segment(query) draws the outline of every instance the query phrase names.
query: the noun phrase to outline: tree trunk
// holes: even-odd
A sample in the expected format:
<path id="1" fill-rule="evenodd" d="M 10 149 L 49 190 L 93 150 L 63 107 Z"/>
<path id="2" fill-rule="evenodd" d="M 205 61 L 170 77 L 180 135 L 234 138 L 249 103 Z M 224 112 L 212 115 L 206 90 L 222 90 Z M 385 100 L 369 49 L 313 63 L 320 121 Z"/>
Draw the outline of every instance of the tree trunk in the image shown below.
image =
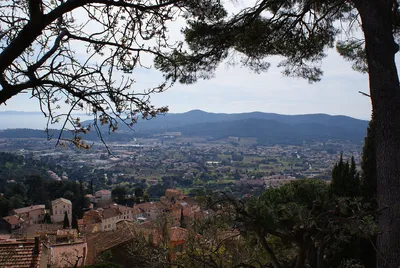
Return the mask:
<path id="1" fill-rule="evenodd" d="M 296 264 L 295 268 L 303 268 L 305 267 L 306 255 L 307 250 L 306 245 L 306 243 L 303 243 L 299 245 L 299 249 L 297 257 Z"/>
<path id="2" fill-rule="evenodd" d="M 378 204 L 380 208 L 387 207 L 379 216 L 378 220 L 381 233 L 377 236 L 377 268 L 395 268 L 400 267 L 400 93 L 399 80 L 395 63 L 394 56 L 398 50 L 398 46 L 394 41 L 392 30 L 392 12 L 393 0 L 353 0 L 361 17 L 365 39 L 369 73 L 369 80 L 371 97 L 376 128 L 377 187 Z"/>

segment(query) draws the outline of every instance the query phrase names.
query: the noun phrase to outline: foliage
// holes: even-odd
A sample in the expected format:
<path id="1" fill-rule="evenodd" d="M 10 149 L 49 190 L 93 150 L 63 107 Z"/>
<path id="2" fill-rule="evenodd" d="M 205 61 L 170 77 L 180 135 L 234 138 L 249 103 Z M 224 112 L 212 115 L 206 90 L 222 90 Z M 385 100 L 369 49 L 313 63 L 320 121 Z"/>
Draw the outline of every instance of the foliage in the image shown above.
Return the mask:
<path id="1" fill-rule="evenodd" d="M 364 141 L 364 145 L 362 153 L 361 170 L 362 168 L 361 183 L 361 192 L 363 197 L 370 202 L 373 202 L 375 207 L 377 206 L 376 200 L 377 190 L 377 178 L 376 157 L 375 134 L 375 126 L 373 118 L 372 118 L 367 129 L 367 134 Z"/>
<path id="2" fill-rule="evenodd" d="M 43 222 L 47 224 L 51 224 L 52 222 L 51 221 L 51 217 L 49 213 L 47 213 L 44 215 L 44 219 Z"/>
<path id="3" fill-rule="evenodd" d="M 142 268 L 155 268 L 170 267 L 167 261 L 169 252 L 167 248 L 160 247 L 156 247 L 152 245 L 148 242 L 146 237 L 141 233 L 137 233 L 137 236 L 128 242 L 120 246 L 111 249 L 104 252 L 102 256 L 98 259 L 99 264 L 104 263 L 111 263 L 119 265 L 123 267 Z"/>
<path id="4" fill-rule="evenodd" d="M 212 20 L 203 19 L 195 16 L 188 18 L 188 27 L 184 29 L 185 39 L 191 51 L 185 52 L 176 51 L 170 55 L 183 66 L 184 72 L 179 77 L 180 81 L 186 83 L 193 83 L 199 78 L 210 78 L 219 63 L 228 58 L 233 50 L 238 52 L 241 57 L 240 63 L 256 72 L 267 71 L 271 64 L 264 60 L 268 56 L 280 55 L 285 58 L 277 65 L 283 68 L 283 74 L 289 76 L 297 76 L 305 78 L 312 82 L 318 81 L 323 73 L 320 67 L 321 60 L 326 56 L 324 49 L 333 47 L 341 29 L 334 24 L 338 21 L 345 23 L 357 20 L 356 14 L 353 10 L 352 2 L 337 0 L 335 1 L 313 1 L 305 3 L 298 1 L 293 2 L 259 1 L 253 6 L 244 9 L 236 14 L 231 15 L 226 12 L 218 12 L 223 15 Z M 156 61 L 158 68 L 165 72 L 167 77 L 171 77 L 173 70 L 168 62 L 159 56 Z M 357 54 L 348 52 L 349 47 L 342 43 L 338 50 L 348 58 L 353 60 L 354 54 L 364 56 L 361 52 Z M 360 46 L 363 50 L 363 41 Z M 236 64 L 235 60 L 230 63 Z"/>
<path id="5" fill-rule="evenodd" d="M 176 77 L 172 65 L 160 57 L 156 58 L 156 66 L 165 73 L 166 78 L 177 79 L 183 83 L 192 83 L 201 78 L 211 78 L 222 61 L 232 59 L 227 63 L 237 64 L 234 52 L 238 52 L 241 64 L 257 72 L 266 71 L 270 65 L 265 59 L 269 56 L 282 56 L 283 60 L 277 65 L 283 68 L 283 75 L 305 78 L 310 82 L 320 81 L 322 75 L 321 62 L 326 55 L 326 49 L 333 48 L 337 43 L 337 50 L 347 60 L 353 61 L 353 69 L 369 73 L 370 95 L 374 116 L 376 139 L 376 148 L 377 184 L 377 199 L 380 207 L 389 206 L 379 215 L 379 225 L 383 229 L 376 247 L 384 256 L 377 260 L 378 267 L 400 266 L 397 249 L 400 233 L 397 229 L 393 231 L 385 230 L 391 226 L 400 224 L 399 211 L 395 205 L 399 203 L 400 195 L 397 178 L 400 171 L 400 139 L 400 123 L 400 93 L 399 78 L 394 55 L 399 52 L 400 14 L 400 6 L 398 1 L 388 0 L 332 0 L 310 0 L 280 1 L 260 0 L 233 14 L 217 11 L 222 16 L 211 19 L 194 16 L 187 16 L 188 26 L 183 30 L 188 47 L 186 51 L 171 51 L 171 57 L 182 66 L 183 72 Z M 363 37 L 359 38 L 358 32 L 363 32 Z"/>
<path id="6" fill-rule="evenodd" d="M 261 265 L 268 260 L 264 253 L 261 245 L 253 240 L 245 238 L 236 230 L 230 228 L 231 223 L 227 217 L 223 217 L 223 215 L 211 215 L 207 219 L 196 221 L 188 231 L 188 237 L 186 242 L 181 251 L 177 251 L 176 258 L 172 264 L 181 267 L 192 267 L 196 268 L 207 267 L 219 268 L 238 267 L 265 267 Z"/>
<path id="7" fill-rule="evenodd" d="M 71 228 L 74 229 L 76 229 L 79 233 L 79 229 L 78 222 L 77 218 L 75 214 L 73 214 L 72 217 L 71 224 Z"/>
<path id="8" fill-rule="evenodd" d="M 360 196 L 360 184 L 359 173 L 357 172 L 354 157 L 351 158 L 351 162 L 348 161 L 344 164 L 342 155 L 341 154 L 339 162 L 335 164 L 332 171 L 331 190 L 331 194 L 341 197 L 353 197 Z"/>
<path id="9" fill-rule="evenodd" d="M 367 134 L 364 141 L 364 145 L 362 153 L 361 170 L 362 168 L 361 181 L 361 195 L 364 199 L 364 203 L 365 202 L 369 203 L 372 209 L 378 209 L 377 196 L 377 178 L 376 155 L 376 148 L 375 141 L 376 143 L 375 125 L 373 116 L 372 114 L 372 118 L 367 129 Z M 362 239 L 360 242 L 361 254 L 361 258 L 362 262 L 366 268 L 374 268 L 375 266 L 377 256 L 376 247 L 377 236 L 373 236 L 367 239 Z"/>
<path id="10" fill-rule="evenodd" d="M 181 209 L 180 217 L 180 221 L 178 222 L 180 222 L 180 226 L 181 228 L 185 228 L 187 227 L 186 224 L 184 216 L 183 209 Z"/>
<path id="11" fill-rule="evenodd" d="M 113 201 L 121 205 L 125 205 L 126 201 L 126 197 L 127 193 L 126 188 L 123 186 L 117 186 L 113 189 L 112 189 L 111 193 Z"/>
<path id="12" fill-rule="evenodd" d="M 343 255 L 338 255 L 342 248 L 350 244 L 355 237 L 368 237 L 376 232 L 376 228 L 372 212 L 362 203 L 360 198 L 338 197 L 328 195 L 330 188 L 324 181 L 312 180 L 299 180 L 278 188 L 269 188 L 260 197 L 247 200 L 238 201 L 226 195 L 222 195 L 216 204 L 221 209 L 230 215 L 242 234 L 248 237 L 255 237 L 268 255 L 271 263 L 275 267 L 283 267 L 285 263 L 294 261 L 298 267 L 317 267 L 317 259 L 320 264 L 330 264 L 343 259 Z"/>
<path id="13" fill-rule="evenodd" d="M 121 266 L 116 264 L 110 263 L 99 263 L 101 264 L 96 264 L 87 266 L 83 266 L 83 268 L 122 268 Z"/>
<path id="14" fill-rule="evenodd" d="M 70 224 L 67 212 L 65 211 L 64 215 L 63 224 L 63 229 L 66 229 L 70 227 Z"/>
<path id="15" fill-rule="evenodd" d="M 99 135 L 100 129 L 97 124 L 106 125 L 112 132 L 118 128 L 117 124 L 121 122 L 131 127 L 139 118 L 149 119 L 168 111 L 167 107 L 154 107 L 150 102 L 150 95 L 165 91 L 169 86 L 168 82 L 162 81 L 148 89 L 133 89 L 134 79 L 131 75 L 136 68 L 149 68 L 148 60 L 155 56 L 167 59 L 170 57 L 164 52 L 179 45 L 169 40 L 167 26 L 179 13 L 191 11 L 199 13 L 210 1 L 193 1 L 173 0 L 160 2 L 155 0 L 139 1 L 104 1 L 100 0 L 72 1 L 29 0 L 8 2 L 0 7 L 0 15 L 3 19 L 0 37 L 0 104 L 5 104 L 7 100 L 28 90 L 33 98 L 38 99 L 40 108 L 48 120 L 48 124 L 63 121 L 63 130 L 69 129 L 73 135 L 72 139 L 63 136 L 63 131 L 59 132 L 58 139 L 66 139 L 81 147 L 87 148 L 90 146 L 84 143 L 81 136 L 94 128 Z M 80 118 L 72 115 L 77 111 L 85 111 L 94 118 L 93 124 L 83 125 Z"/>
<path id="16" fill-rule="evenodd" d="M 82 216 L 82 209 L 88 207 L 88 199 L 85 198 L 86 190 L 83 186 L 82 182 L 77 183 L 69 180 L 58 181 L 50 179 L 48 174 L 49 166 L 46 164 L 28 157 L 19 156 L 14 154 L 0 152 L 0 187 L 4 195 L 4 199 L 0 204 L 0 216 L 7 216 L 13 209 L 34 204 L 45 204 L 47 208 L 51 207 L 51 201 L 60 197 L 64 197 L 70 200 L 73 206 L 73 210 L 78 216 Z"/>

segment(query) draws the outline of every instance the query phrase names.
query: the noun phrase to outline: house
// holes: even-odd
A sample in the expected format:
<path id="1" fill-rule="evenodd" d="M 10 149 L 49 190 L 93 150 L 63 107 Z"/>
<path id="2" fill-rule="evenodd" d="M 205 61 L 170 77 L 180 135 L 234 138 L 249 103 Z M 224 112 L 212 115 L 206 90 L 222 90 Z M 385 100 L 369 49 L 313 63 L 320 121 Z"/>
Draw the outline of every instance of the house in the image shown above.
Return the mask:
<path id="1" fill-rule="evenodd" d="M 3 218 L 5 220 L 10 224 L 11 230 L 15 230 L 21 228 L 24 222 L 24 220 L 16 215 L 10 215 L 12 216 L 7 216 Z"/>
<path id="2" fill-rule="evenodd" d="M 45 205 L 31 205 L 33 206 L 16 209 L 13 210 L 14 214 L 21 218 L 28 224 L 35 224 L 43 222 L 44 216 L 46 212 L 45 207 Z"/>
<path id="3" fill-rule="evenodd" d="M 35 232 L 35 237 L 40 237 L 42 241 L 46 241 L 45 244 L 48 249 L 48 254 L 47 263 L 48 267 L 52 267 L 56 268 L 63 267 L 78 267 L 86 265 L 87 250 L 87 246 L 86 241 L 80 238 L 76 229 L 58 229 L 61 227 L 53 224 L 51 225 L 42 225 L 46 227 Z M 51 229 L 47 227 L 52 226 Z"/>
<path id="4" fill-rule="evenodd" d="M 96 232 L 101 231 L 102 217 L 99 211 L 97 210 L 90 210 L 86 212 L 85 211 L 82 221 L 81 225 L 79 227 L 82 232 L 88 233 L 92 233 Z"/>
<path id="5" fill-rule="evenodd" d="M 170 201 L 168 202 L 171 202 L 179 200 L 182 195 L 182 192 L 180 190 L 174 189 L 166 189 L 165 193 L 165 197 Z"/>
<path id="6" fill-rule="evenodd" d="M 112 203 L 112 200 L 111 191 L 107 190 L 100 190 L 95 193 L 95 202 L 97 206 L 97 207 L 101 207 Z"/>
<path id="7" fill-rule="evenodd" d="M 50 250 L 50 254 L 49 263 L 50 267 L 80 267 L 86 265 L 87 253 L 87 243 L 84 241 L 74 241 L 70 242 L 53 244 L 49 246 Z M 75 266 L 73 265 L 78 264 Z"/>
<path id="8" fill-rule="evenodd" d="M 35 238 L 35 240 L 16 240 L 6 241 L 0 244 L 0 267 L 9 268 L 47 268 L 47 262 L 49 249 L 45 245 L 40 242 L 39 238 Z"/>
<path id="9" fill-rule="evenodd" d="M 83 224 L 84 228 L 83 228 L 86 232 L 109 231 L 115 230 L 119 221 L 134 221 L 135 217 L 134 209 L 130 207 L 118 205 L 116 203 L 111 205 L 105 206 L 96 210 L 90 210 L 86 212 L 83 217 Z"/>
<path id="10" fill-rule="evenodd" d="M 161 214 L 166 212 L 170 209 L 168 204 L 164 204 L 161 202 L 145 202 L 147 203 L 136 204 L 134 205 L 135 215 L 135 220 L 140 220 L 138 219 L 144 218 L 151 221 L 155 221 Z"/>
<path id="11" fill-rule="evenodd" d="M 100 210 L 99 211 L 102 218 L 102 221 L 101 230 L 104 231 L 116 230 L 116 225 L 118 222 L 123 220 L 132 221 L 134 220 L 134 209 L 130 207 L 113 204 L 108 206 L 104 207 Z"/>
<path id="12" fill-rule="evenodd" d="M 152 227 L 148 228 L 147 227 L 143 228 L 139 225 L 131 222 L 123 221 L 120 228 L 112 231 L 94 233 L 87 235 L 88 253 L 87 264 L 93 264 L 100 255 L 107 250 L 111 252 L 111 255 L 117 263 L 123 267 L 132 267 L 132 261 L 126 251 L 129 247 L 129 244 L 136 239 L 145 239 L 150 244 L 155 247 L 159 246 L 163 238 L 161 232 L 155 228 Z M 188 238 L 188 230 L 178 227 L 173 227 L 168 229 L 168 234 L 167 239 L 169 239 L 170 256 L 172 260 L 176 257 L 176 254 L 184 249 L 184 245 Z"/>
<path id="13" fill-rule="evenodd" d="M 88 249 L 87 260 L 86 264 L 89 265 L 94 264 L 96 260 L 104 251 L 114 249 L 131 241 L 136 237 L 137 233 L 137 229 L 133 224 L 126 221 L 122 221 L 122 227 L 111 231 L 93 233 L 87 234 L 86 238 Z"/>
<path id="14" fill-rule="evenodd" d="M 62 198 L 59 198 L 52 201 L 52 214 L 51 219 L 52 217 L 52 222 L 56 223 L 63 222 L 65 215 L 65 213 L 67 213 L 70 224 L 72 220 L 72 204 L 70 200 Z"/>

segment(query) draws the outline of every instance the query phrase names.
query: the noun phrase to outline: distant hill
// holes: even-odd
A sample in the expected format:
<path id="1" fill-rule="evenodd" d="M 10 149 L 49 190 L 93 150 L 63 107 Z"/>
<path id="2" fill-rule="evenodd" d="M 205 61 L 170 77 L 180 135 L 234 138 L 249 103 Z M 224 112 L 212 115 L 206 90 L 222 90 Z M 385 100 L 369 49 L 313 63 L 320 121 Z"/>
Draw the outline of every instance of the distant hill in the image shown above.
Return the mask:
<path id="1" fill-rule="evenodd" d="M 252 118 L 232 121 L 225 121 L 209 123 L 202 123 L 189 125 L 168 129 L 168 131 L 180 131 L 185 136 L 199 136 L 208 137 L 214 139 L 219 139 L 226 138 L 230 136 L 243 137 L 250 137 L 257 138 L 258 142 L 264 144 L 297 144 L 304 141 L 347 140 L 353 142 L 361 142 L 365 135 L 366 125 L 355 128 L 348 128 L 341 125 L 330 125 L 319 123 L 304 123 L 292 124 L 284 123 L 274 120 L 257 119 Z"/>
<path id="2" fill-rule="evenodd" d="M 369 123 L 366 121 L 357 119 L 346 116 L 333 116 L 325 114 L 288 115 L 258 112 L 229 114 L 219 113 L 210 113 L 199 110 L 193 110 L 185 113 L 177 114 L 169 113 L 171 114 L 161 115 L 151 120 L 139 121 L 135 128 L 136 129 L 142 131 L 142 130 L 167 129 L 174 127 L 184 126 L 192 124 L 207 123 L 242 120 L 249 119 L 258 119 L 276 121 L 281 123 L 294 125 L 303 123 L 320 124 L 332 126 L 338 126 L 348 128 L 366 128 Z"/>
<path id="3" fill-rule="evenodd" d="M 151 120 L 141 120 L 133 127 L 135 131 L 131 130 L 121 123 L 118 132 L 111 135 L 106 134 L 108 141 L 129 140 L 129 137 L 146 137 L 167 132 L 180 132 L 185 136 L 195 136 L 208 137 L 212 139 L 221 139 L 230 136 L 257 138 L 260 143 L 298 143 L 302 141 L 306 141 L 317 140 L 322 141 L 330 139 L 343 140 L 348 140 L 354 142 L 362 142 L 366 132 L 368 121 L 356 119 L 346 116 L 333 116 L 325 114 L 291 115 L 285 115 L 270 113 L 255 112 L 249 113 L 226 114 L 220 113 L 210 113 L 199 110 L 195 110 L 184 113 L 160 115 Z M 6 131 L 0 132 L 0 137 L 14 137 L 19 132 L 14 130 L 11 134 L 10 131 Z M 92 140 L 97 140 L 97 136 L 92 133 L 85 139 Z M 34 136 L 44 134 L 41 132 L 30 132 Z M 11 116 L 4 113 L 0 112 L 0 122 L 3 116 Z M 24 131 L 19 133 L 26 137 L 28 131 Z M 106 133 L 108 130 L 105 126 L 102 130 Z"/>

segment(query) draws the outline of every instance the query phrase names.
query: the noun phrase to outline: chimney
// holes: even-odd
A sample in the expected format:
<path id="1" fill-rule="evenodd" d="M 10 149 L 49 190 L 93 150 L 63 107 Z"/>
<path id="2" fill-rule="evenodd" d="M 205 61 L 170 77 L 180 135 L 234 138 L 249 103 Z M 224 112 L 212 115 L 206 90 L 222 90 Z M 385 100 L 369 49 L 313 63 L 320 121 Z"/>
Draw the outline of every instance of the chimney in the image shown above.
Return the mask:
<path id="1" fill-rule="evenodd" d="M 38 255 L 40 251 L 40 239 L 39 237 L 35 237 L 34 244 L 34 248 L 33 253 L 34 255 Z"/>

